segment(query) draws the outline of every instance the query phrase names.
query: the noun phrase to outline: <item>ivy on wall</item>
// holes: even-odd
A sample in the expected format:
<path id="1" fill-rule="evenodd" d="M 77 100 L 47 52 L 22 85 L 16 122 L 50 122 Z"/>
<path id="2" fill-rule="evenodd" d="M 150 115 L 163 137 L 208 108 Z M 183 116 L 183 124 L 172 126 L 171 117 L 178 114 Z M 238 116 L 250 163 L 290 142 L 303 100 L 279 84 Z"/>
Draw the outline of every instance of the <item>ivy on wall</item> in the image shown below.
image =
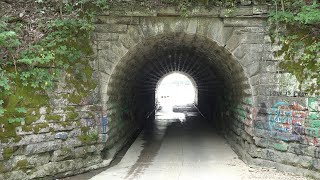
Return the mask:
<path id="1" fill-rule="evenodd" d="M 133 10 L 142 9 L 155 9 L 168 6 L 173 7 L 171 6 L 176 7 L 176 9 L 180 12 L 181 16 L 186 17 L 187 17 L 193 7 L 201 5 L 201 6 L 205 6 L 206 8 L 210 9 L 214 7 L 224 7 L 229 8 L 231 12 L 232 10 L 235 6 L 240 4 L 240 0 L 134 0 L 124 1 L 118 0 L 120 1 L 110 1 L 109 4 L 109 8 L 113 8 L 118 9 L 124 8 Z"/>
<path id="2" fill-rule="evenodd" d="M 281 57 L 280 67 L 286 71 L 294 75 L 300 84 L 300 89 L 303 89 L 306 93 L 319 95 L 320 91 L 320 17 L 320 3 L 315 0 L 273 0 L 273 9 L 270 15 L 271 29 L 270 33 L 276 42 L 281 48 L 280 50 L 276 52 L 276 55 Z"/>
<path id="3" fill-rule="evenodd" d="M 58 1 L 42 0 L 35 0 L 23 2 L 12 2 L 11 6 L 19 10 L 10 12 L 0 18 L 0 116 L 11 123 L 25 121 L 24 115 L 29 107 L 40 107 L 48 102 L 47 91 L 52 91 L 55 87 L 55 83 L 62 74 L 62 72 L 76 72 L 81 71 L 88 75 L 92 75 L 92 72 L 83 67 L 82 59 L 92 54 L 91 41 L 90 37 L 93 29 L 93 15 L 96 10 L 107 8 L 107 0 Z M 24 11 L 19 11 L 20 6 L 25 7 Z"/>

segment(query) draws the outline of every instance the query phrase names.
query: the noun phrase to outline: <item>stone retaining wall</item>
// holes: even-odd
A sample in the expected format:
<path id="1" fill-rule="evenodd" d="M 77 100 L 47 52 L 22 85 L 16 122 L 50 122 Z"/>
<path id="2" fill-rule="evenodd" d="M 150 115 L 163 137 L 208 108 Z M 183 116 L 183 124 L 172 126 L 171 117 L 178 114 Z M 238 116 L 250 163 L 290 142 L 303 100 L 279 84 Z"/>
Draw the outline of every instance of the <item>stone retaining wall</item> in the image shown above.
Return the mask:
<path id="1" fill-rule="evenodd" d="M 14 125 L 4 124 L 0 127 L 0 179 L 25 179 L 68 176 L 108 165 L 116 153 L 141 126 L 146 114 L 153 109 L 152 95 L 131 98 L 136 91 L 131 89 L 133 84 L 127 84 L 125 80 L 131 77 L 139 78 L 138 69 L 150 67 L 152 63 L 146 63 L 152 56 L 150 50 L 160 42 L 165 42 L 171 45 L 178 44 L 193 49 L 205 59 L 214 59 L 198 67 L 219 65 L 218 74 L 210 74 L 207 76 L 220 85 L 218 90 L 214 91 L 211 86 L 206 86 L 215 97 L 202 104 L 199 95 L 199 108 L 211 107 L 213 100 L 218 104 L 214 109 L 206 109 L 206 115 L 224 121 L 218 123 L 227 133 L 227 137 L 239 156 L 249 163 L 265 166 L 274 166 L 282 170 L 291 171 L 319 178 L 319 156 L 320 99 L 307 96 L 295 89 L 296 84 L 288 74 L 280 72 L 277 67 L 278 60 L 272 56 L 275 49 L 268 34 L 267 17 L 268 5 L 250 5 L 237 8 L 231 15 L 226 9 L 216 8 L 208 10 L 203 7 L 195 7 L 187 17 L 180 17 L 180 13 L 173 7 L 139 11 L 125 10 L 115 10 L 106 12 L 97 16 L 93 45 L 95 52 L 94 56 L 84 64 L 92 70 L 90 75 L 71 82 L 67 78 L 73 74 L 67 72 L 56 90 L 49 94 L 50 103 L 41 107 L 29 107 L 26 122 Z M 85 92 L 76 91 L 75 85 L 81 84 Z M 221 76 L 215 81 L 215 75 Z M 137 83 L 138 86 L 145 87 L 144 85 Z M 204 95 L 202 102 L 208 97 Z M 192 55 L 185 58 L 194 58 Z"/>

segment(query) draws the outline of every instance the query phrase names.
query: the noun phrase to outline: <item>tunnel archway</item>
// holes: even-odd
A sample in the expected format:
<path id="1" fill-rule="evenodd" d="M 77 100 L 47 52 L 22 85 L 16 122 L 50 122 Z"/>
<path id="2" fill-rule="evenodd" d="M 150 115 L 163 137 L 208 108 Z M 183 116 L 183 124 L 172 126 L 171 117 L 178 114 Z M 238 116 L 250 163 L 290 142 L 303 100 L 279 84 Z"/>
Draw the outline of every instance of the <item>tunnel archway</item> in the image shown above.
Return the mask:
<path id="1" fill-rule="evenodd" d="M 232 118 L 236 118 L 232 113 L 231 109 L 241 104 L 247 97 L 251 97 L 251 88 L 244 71 L 237 59 L 228 51 L 223 47 L 219 46 L 215 41 L 197 34 L 177 33 L 166 33 L 146 38 L 129 50 L 126 54 L 117 64 L 113 70 L 106 88 L 108 99 L 106 106 L 108 117 L 111 124 L 119 123 L 123 124 L 117 128 L 119 136 L 126 134 L 127 131 L 141 127 L 147 116 L 150 112 L 154 111 L 155 99 L 155 92 L 158 83 L 165 74 L 177 71 L 184 73 L 191 77 L 197 85 L 198 93 L 198 107 L 207 119 L 213 122 L 214 126 L 219 130 L 224 130 L 231 129 L 232 127 L 244 129 L 244 125 L 234 124 Z"/>

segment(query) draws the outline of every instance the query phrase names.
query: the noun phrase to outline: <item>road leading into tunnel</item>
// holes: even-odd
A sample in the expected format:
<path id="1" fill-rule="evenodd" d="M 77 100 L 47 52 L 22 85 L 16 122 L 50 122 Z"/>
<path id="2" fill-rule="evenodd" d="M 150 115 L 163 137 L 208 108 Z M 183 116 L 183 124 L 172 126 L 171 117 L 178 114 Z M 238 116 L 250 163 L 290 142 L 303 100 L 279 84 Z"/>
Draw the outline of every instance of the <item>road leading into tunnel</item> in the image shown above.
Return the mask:
<path id="1" fill-rule="evenodd" d="M 305 179 L 305 178 L 279 172 L 274 169 L 266 168 L 253 168 L 248 166 L 239 159 L 221 135 L 217 134 L 210 124 L 195 112 L 176 113 L 172 112 L 163 112 L 163 111 L 156 113 L 156 119 L 147 123 L 146 127 L 131 146 L 118 164 L 92 177 L 91 180 L 190 180 L 224 180 L 271 179 Z M 81 175 L 75 179 L 81 180 Z"/>

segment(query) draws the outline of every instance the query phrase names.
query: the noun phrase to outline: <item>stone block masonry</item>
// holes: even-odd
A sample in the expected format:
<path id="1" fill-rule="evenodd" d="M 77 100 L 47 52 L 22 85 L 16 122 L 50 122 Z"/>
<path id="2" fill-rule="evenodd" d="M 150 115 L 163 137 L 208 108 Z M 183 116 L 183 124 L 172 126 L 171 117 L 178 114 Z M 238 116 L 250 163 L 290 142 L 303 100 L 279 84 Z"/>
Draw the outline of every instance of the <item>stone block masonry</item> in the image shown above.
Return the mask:
<path id="1" fill-rule="evenodd" d="M 95 21 L 96 27 L 92 43 L 95 53 L 85 65 L 83 77 L 74 79 L 62 78 L 57 84 L 57 89 L 49 95 L 49 104 L 29 108 L 25 122 L 14 125 L 0 122 L 0 179 L 36 179 L 68 176 L 107 166 L 117 152 L 135 132 L 141 128 L 145 117 L 154 107 L 154 90 L 158 79 L 172 71 L 182 71 L 194 78 L 198 85 L 199 97 L 199 108 L 213 120 L 220 120 L 216 124 L 226 133 L 226 137 L 242 159 L 248 163 L 264 166 L 274 166 L 281 170 L 289 171 L 319 178 L 320 161 L 320 98 L 309 96 L 295 89 L 296 85 L 291 83 L 293 79 L 282 82 L 288 77 L 286 73 L 279 72 L 277 66 L 278 60 L 273 57 L 274 46 L 270 40 L 267 21 L 268 6 L 241 0 L 243 6 L 239 7 L 231 15 L 223 8 L 206 9 L 202 7 L 195 7 L 187 17 L 181 17 L 175 7 L 168 7 L 155 10 L 111 10 L 97 16 Z M 67 73 L 64 77 L 69 77 L 73 73 Z"/>

